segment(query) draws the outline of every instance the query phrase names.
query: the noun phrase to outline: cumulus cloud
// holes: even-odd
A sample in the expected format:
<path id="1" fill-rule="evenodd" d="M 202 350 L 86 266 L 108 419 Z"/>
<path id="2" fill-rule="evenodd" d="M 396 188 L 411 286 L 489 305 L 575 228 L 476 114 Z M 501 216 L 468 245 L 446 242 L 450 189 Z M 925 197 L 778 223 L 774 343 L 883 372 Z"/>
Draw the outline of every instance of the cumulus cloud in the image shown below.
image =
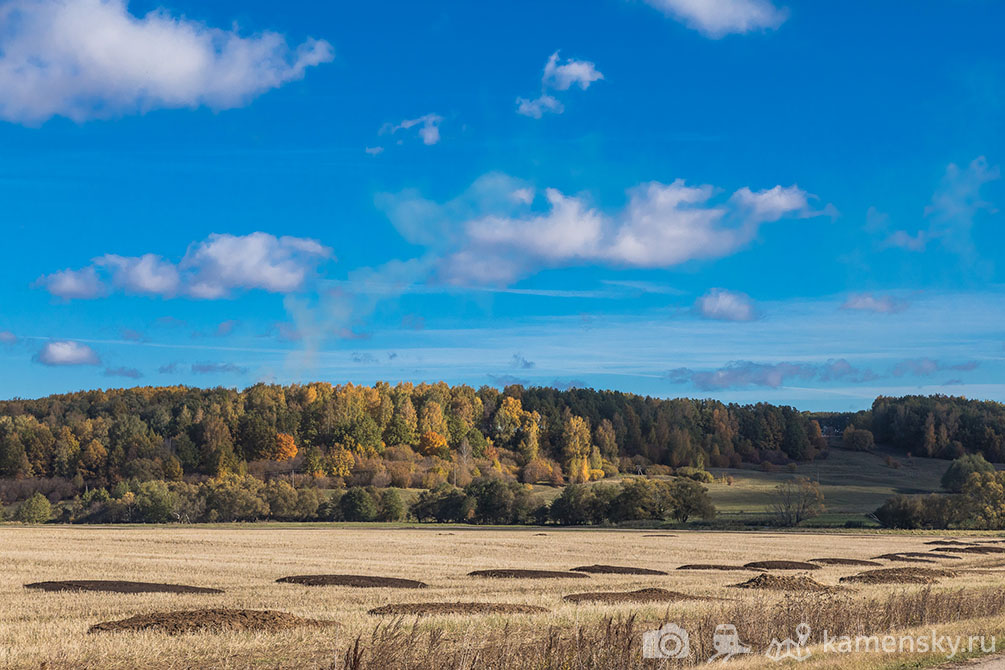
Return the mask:
<path id="1" fill-rule="evenodd" d="M 547 112 L 561 114 L 564 110 L 563 104 L 548 91 L 566 91 L 576 85 L 582 90 L 587 90 L 593 82 L 604 79 L 603 75 L 592 62 L 568 58 L 561 63 L 558 50 L 549 57 L 544 69 L 541 81 L 541 94 L 533 99 L 518 97 L 516 101 L 518 114 L 539 119 Z"/>
<path id="2" fill-rule="evenodd" d="M 857 368 L 844 359 L 837 359 L 821 364 L 784 362 L 776 363 L 760 363 L 748 361 L 733 361 L 719 369 L 702 371 L 685 368 L 678 368 L 666 372 L 663 377 L 673 383 L 690 383 L 702 391 L 711 391 L 742 387 L 764 387 L 777 388 L 794 379 L 805 381 L 830 381 L 841 380 L 855 382 L 871 381 L 877 378 L 874 372 Z"/>
<path id="3" fill-rule="evenodd" d="M 437 144 L 440 140 L 440 134 L 439 127 L 444 118 L 437 114 L 430 113 L 415 119 L 405 120 L 397 124 L 386 124 L 380 132 L 385 133 L 394 134 L 401 130 L 406 130 L 414 127 L 418 127 L 418 134 L 424 145 L 432 145 Z M 375 153 L 380 153 L 381 149 Z"/>
<path id="4" fill-rule="evenodd" d="M 711 290 L 697 300 L 695 307 L 696 311 L 703 317 L 708 319 L 732 321 L 751 321 L 757 316 L 752 300 L 745 294 L 716 288 Z"/>
<path id="5" fill-rule="evenodd" d="M 527 359 L 519 354 L 514 354 L 511 360 L 511 366 L 518 369 L 533 369 L 536 365 L 534 362 Z"/>
<path id="6" fill-rule="evenodd" d="M 376 201 L 402 235 L 415 244 L 424 244 L 442 256 L 437 265 L 442 279 L 457 284 L 504 284 L 544 268 L 588 263 L 639 268 L 665 268 L 696 260 L 720 258 L 736 252 L 753 240 L 762 224 L 786 218 L 806 218 L 828 213 L 831 209 L 817 210 L 810 206 L 811 195 L 794 185 L 755 191 L 744 186 L 722 201 L 713 185 L 689 186 L 681 178 L 669 184 L 649 182 L 628 191 L 628 204 L 620 210 L 608 214 L 593 206 L 586 195 L 567 195 L 554 188 L 545 189 L 542 197 L 525 198 L 530 185 L 502 174 L 490 174 L 476 181 L 464 194 L 441 205 L 424 199 L 413 191 L 381 196 Z"/>
<path id="7" fill-rule="evenodd" d="M 899 362 L 892 370 L 892 374 L 897 377 L 908 376 L 929 376 L 939 372 L 952 371 L 972 371 L 978 367 L 979 363 L 975 361 L 968 361 L 956 364 L 946 364 L 930 358 L 925 357 L 921 358 L 909 359 Z"/>
<path id="8" fill-rule="evenodd" d="M 941 182 L 924 213 L 930 224 L 928 234 L 930 238 L 939 239 L 949 250 L 966 255 L 974 250 L 971 232 L 975 217 L 981 211 L 996 212 L 993 204 L 982 199 L 981 190 L 984 185 L 1000 178 L 1000 170 L 998 166 L 989 166 L 985 157 L 981 156 L 975 159 L 964 170 L 952 163 L 948 166 Z"/>
<path id="9" fill-rule="evenodd" d="M 175 264 L 152 254 L 135 257 L 127 257 L 110 254 L 94 259 L 91 265 L 78 270 L 69 269 L 41 277 L 37 283 L 56 296 L 67 300 L 98 298 L 114 290 L 133 295 L 149 295 L 167 298 L 182 296 L 204 299 L 226 298 L 235 291 L 257 289 L 275 293 L 289 293 L 299 290 L 319 265 L 333 256 L 331 250 L 312 239 L 284 236 L 278 238 L 268 233 L 258 232 L 245 235 L 213 234 L 203 241 L 192 245 L 179 263 Z"/>
<path id="10" fill-rule="evenodd" d="M 168 364 L 163 365 L 158 368 L 158 373 L 163 374 L 173 374 L 179 371 L 180 366 L 177 362 L 173 362 Z"/>
<path id="11" fill-rule="evenodd" d="M 52 341 L 45 344 L 41 350 L 36 354 L 34 360 L 39 363 L 50 366 L 100 365 L 100 359 L 92 348 L 84 344 L 73 341 Z"/>
<path id="12" fill-rule="evenodd" d="M 14 344 L 18 342 L 18 337 L 13 333 L 9 331 L 0 331 L 0 344 Z"/>
<path id="13" fill-rule="evenodd" d="M 105 368 L 103 375 L 106 377 L 122 377 L 134 379 L 138 379 L 143 377 L 143 373 L 134 368 L 122 367 L 118 367 L 114 368 Z"/>
<path id="14" fill-rule="evenodd" d="M 196 363 L 191 365 L 191 371 L 195 374 L 244 374 L 248 369 L 231 363 L 216 363 L 208 362 L 206 363 Z"/>
<path id="15" fill-rule="evenodd" d="M 866 311 L 888 314 L 898 313 L 904 311 L 908 306 L 907 301 L 888 296 L 874 295 L 870 293 L 851 294 L 840 308 L 845 310 Z"/>
<path id="16" fill-rule="evenodd" d="M 156 9 L 139 18 L 129 12 L 125 0 L 7 0 L 0 10 L 0 119 L 34 125 L 58 115 L 78 122 L 164 108 L 193 108 L 204 106 L 217 110 L 241 106 L 262 93 L 303 77 L 307 68 L 333 60 L 333 49 L 327 41 L 309 39 L 292 49 L 279 33 L 269 31 L 243 37 L 234 29 L 218 29 Z"/>
<path id="17" fill-rule="evenodd" d="M 375 364 L 379 361 L 374 355 L 368 352 L 353 352 L 351 355 L 352 362 L 360 364 Z"/>
<path id="18" fill-rule="evenodd" d="M 788 10 L 776 8 L 769 0 L 643 0 L 648 4 L 668 16 L 677 20 L 711 38 L 717 39 L 729 34 L 745 33 L 757 30 L 776 29 L 787 19 Z"/>

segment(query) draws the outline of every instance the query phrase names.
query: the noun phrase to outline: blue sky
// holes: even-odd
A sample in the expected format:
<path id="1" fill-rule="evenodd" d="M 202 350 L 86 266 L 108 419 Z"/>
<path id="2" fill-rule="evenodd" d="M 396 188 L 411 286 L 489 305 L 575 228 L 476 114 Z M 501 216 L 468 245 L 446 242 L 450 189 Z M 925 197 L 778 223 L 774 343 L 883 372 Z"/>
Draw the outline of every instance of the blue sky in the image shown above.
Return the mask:
<path id="1" fill-rule="evenodd" d="M 0 397 L 27 397 L 86 388 L 171 384 L 245 386 L 261 381 L 430 381 L 599 387 L 663 396 L 711 396 L 738 402 L 770 401 L 811 409 L 862 409 L 878 394 L 941 393 L 1005 400 L 1003 316 L 1005 109 L 1005 4 L 989 1 L 904 3 L 740 0 L 600 0 L 593 2 L 282 3 L 9 0 L 0 4 L 0 226 Z"/>

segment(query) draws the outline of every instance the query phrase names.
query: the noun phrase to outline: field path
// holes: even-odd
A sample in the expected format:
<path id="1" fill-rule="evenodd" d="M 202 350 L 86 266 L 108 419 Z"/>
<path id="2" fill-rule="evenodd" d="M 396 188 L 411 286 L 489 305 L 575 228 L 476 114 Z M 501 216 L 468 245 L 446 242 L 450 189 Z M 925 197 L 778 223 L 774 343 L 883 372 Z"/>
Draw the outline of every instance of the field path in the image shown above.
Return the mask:
<path id="1" fill-rule="evenodd" d="M 998 655 L 993 657 L 962 663 L 955 663 L 950 665 L 942 666 L 944 670 L 1005 670 L 1005 655 Z"/>

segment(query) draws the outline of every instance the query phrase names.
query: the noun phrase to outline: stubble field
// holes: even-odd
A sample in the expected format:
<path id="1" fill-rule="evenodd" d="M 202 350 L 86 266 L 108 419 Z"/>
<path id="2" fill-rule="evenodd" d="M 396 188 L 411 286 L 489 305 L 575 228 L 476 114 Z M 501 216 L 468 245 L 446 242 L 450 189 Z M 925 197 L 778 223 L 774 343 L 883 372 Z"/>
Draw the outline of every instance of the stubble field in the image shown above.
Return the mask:
<path id="1" fill-rule="evenodd" d="M 753 653 L 737 655 L 730 663 L 734 667 L 778 667 L 763 655 L 772 638 L 796 637 L 795 625 L 805 620 L 813 629 L 806 646 L 813 656 L 799 667 L 917 667 L 944 662 L 946 653 L 830 654 L 820 648 L 819 632 L 873 634 L 931 631 L 970 635 L 1001 635 L 1005 630 L 1005 559 L 993 537 L 952 537 L 949 544 L 937 544 L 940 535 L 681 532 L 535 529 L 295 527 L 263 524 L 214 527 L 0 527 L 0 668 L 216 668 L 655 667 L 642 659 L 642 632 L 676 621 L 690 633 L 690 656 L 669 666 L 701 664 L 715 652 L 714 634 L 717 624 L 733 624 Z M 162 612 L 223 609 L 272 610 L 327 623 L 257 631 L 212 631 L 173 635 L 159 630 L 87 632 L 95 624 Z M 223 593 L 112 593 L 26 589 L 25 584 L 55 580 L 113 580 L 178 584 L 221 589 Z M 384 576 L 425 582 L 426 588 L 319 586 L 276 582 L 284 576 L 322 574 Z M 668 574 L 610 574 L 593 572 L 579 578 L 509 578 L 469 576 L 477 570 L 527 569 L 563 572 L 596 564 L 649 569 Z M 387 606 L 431 602 L 521 605 L 548 610 L 510 613 L 465 604 L 461 612 L 418 617 Z M 682 565 L 740 566 L 755 561 L 808 561 L 820 558 L 858 559 L 879 565 L 820 564 L 819 569 L 769 564 L 761 568 L 677 570 Z M 926 572 L 905 577 L 926 583 L 875 583 L 879 578 L 841 582 L 840 578 L 885 568 L 919 568 Z M 797 590 L 739 589 L 730 586 L 756 578 L 771 583 L 789 576 L 805 587 L 807 578 L 830 588 Z M 632 591 L 657 588 L 671 593 L 646 592 L 626 602 L 563 598 L 573 594 Z M 919 556 L 873 557 L 913 551 Z M 390 608 L 392 615 L 370 614 L 376 608 Z"/>

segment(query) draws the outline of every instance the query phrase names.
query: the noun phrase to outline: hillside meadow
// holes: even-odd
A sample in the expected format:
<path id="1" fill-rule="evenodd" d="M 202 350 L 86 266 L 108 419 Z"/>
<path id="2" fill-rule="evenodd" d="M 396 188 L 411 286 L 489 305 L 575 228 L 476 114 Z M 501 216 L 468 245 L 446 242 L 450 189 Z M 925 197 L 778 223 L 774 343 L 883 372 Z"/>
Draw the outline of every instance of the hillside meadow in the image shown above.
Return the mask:
<path id="1" fill-rule="evenodd" d="M 519 529 L 437 526 L 421 527 L 245 524 L 190 526 L 0 526 L 0 668 L 337 668 L 402 667 L 563 667 L 578 653 L 581 667 L 643 667 L 641 655 L 641 632 L 673 620 L 691 631 L 692 665 L 712 653 L 711 634 L 717 624 L 735 623 L 744 642 L 763 650 L 773 637 L 789 638 L 796 623 L 806 619 L 816 628 L 872 633 L 936 627 L 941 631 L 966 630 L 968 634 L 1005 633 L 1004 555 L 967 553 L 949 560 L 931 542 L 942 536 L 902 533 L 801 533 Z M 824 557 L 867 560 L 894 552 L 917 552 L 932 557 L 925 563 L 879 559 L 881 567 L 951 569 L 954 573 L 928 584 L 842 584 L 838 580 L 870 568 L 852 565 L 825 565 L 815 570 L 767 570 L 769 576 L 805 576 L 834 589 L 820 593 L 730 588 L 764 573 L 752 570 L 676 570 L 680 565 L 700 563 L 737 566 L 753 561 L 806 560 Z M 273 610 L 334 624 L 323 628 L 299 627 L 273 632 L 204 632 L 171 636 L 159 631 L 87 633 L 90 626 L 142 614 L 209 608 Z M 223 594 L 47 592 L 23 588 L 25 584 L 58 579 L 116 579 L 222 588 Z M 544 607 L 548 612 L 532 614 L 454 614 L 425 617 L 380 617 L 367 612 L 392 603 L 501 603 Z M 470 571 L 505 568 L 563 571 L 598 563 L 666 571 L 666 575 L 591 574 L 577 579 L 496 579 L 468 576 Z M 425 589 L 364 588 L 276 583 L 283 576 L 332 573 L 396 577 L 426 582 Z M 944 655 L 841 655 L 827 659 L 820 651 L 804 667 L 896 667 L 907 660 L 928 666 L 945 660 Z M 656 587 L 697 599 L 655 603 L 573 603 L 562 596 L 585 592 L 628 591 Z M 762 652 L 732 661 L 735 667 L 771 667 Z M 954 535 L 952 542 L 988 542 L 992 537 Z"/>

